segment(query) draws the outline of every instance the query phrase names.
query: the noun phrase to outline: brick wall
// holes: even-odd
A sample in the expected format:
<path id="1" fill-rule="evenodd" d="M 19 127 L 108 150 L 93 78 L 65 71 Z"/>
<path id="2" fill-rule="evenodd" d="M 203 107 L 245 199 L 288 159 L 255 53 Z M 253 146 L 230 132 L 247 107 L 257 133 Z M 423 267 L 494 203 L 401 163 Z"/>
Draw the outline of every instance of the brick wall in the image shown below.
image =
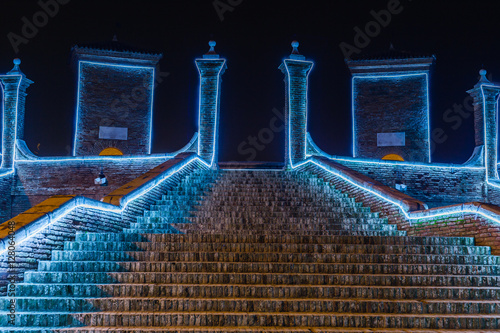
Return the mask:
<path id="1" fill-rule="evenodd" d="M 119 187 L 129 182 L 145 172 L 162 163 L 164 159 L 134 159 L 136 160 L 113 161 L 76 161 L 32 163 L 22 162 L 17 162 L 17 173 L 15 177 L 12 191 L 0 192 L 4 193 L 12 193 L 12 209 L 9 216 L 3 216 L 2 221 L 17 215 L 48 198 L 54 195 L 78 195 L 98 200 Z M 108 186 L 95 185 L 94 180 L 99 174 L 101 166 L 108 181 Z"/>
<path id="2" fill-rule="evenodd" d="M 379 159 L 388 154 L 398 154 L 406 161 L 428 162 L 429 152 L 427 102 L 427 85 L 426 74 L 413 76 L 392 78 L 382 77 L 374 79 L 373 78 L 355 77 L 353 81 L 355 152 L 356 157 L 374 158 Z M 392 133 L 395 132 L 405 132 L 405 146 L 399 146 L 377 147 L 377 133 Z"/>
<path id="3" fill-rule="evenodd" d="M 0 177 L 0 223 L 6 220 L 12 216 L 11 212 L 12 204 L 11 187 L 14 176 L 10 176 Z"/>
<path id="4" fill-rule="evenodd" d="M 489 200 L 487 196 L 488 191 L 485 184 L 484 170 L 475 170 L 460 168 L 443 168 L 431 165 L 424 167 L 383 163 L 378 164 L 374 163 L 367 163 L 342 160 L 334 160 L 337 162 L 391 187 L 395 187 L 396 181 L 407 185 L 407 190 L 405 193 L 428 204 L 430 208 L 440 206 L 451 204 L 479 201 L 500 204 L 500 191 L 498 196 L 492 196 Z"/>
<path id="5" fill-rule="evenodd" d="M 7 283 L 7 278 L 15 277 L 17 281 L 23 281 L 24 272 L 30 270 L 37 270 L 39 260 L 50 260 L 52 250 L 63 250 L 64 242 L 74 240 L 76 232 L 119 232 L 129 227 L 131 222 L 136 222 L 136 217 L 141 215 L 165 193 L 177 184 L 194 170 L 204 167 L 197 162 L 190 165 L 161 183 L 140 197 L 131 202 L 121 214 L 88 208 L 78 208 L 19 246 L 15 247 L 16 259 L 15 268 L 8 267 L 5 254 L 0 257 L 0 292 L 0 296 L 5 295 Z M 132 179 L 143 178 L 141 173 L 140 178 L 136 176 Z M 131 190 L 136 189 L 131 185 Z"/>
<path id="6" fill-rule="evenodd" d="M 499 224 L 472 213 L 445 216 L 433 219 L 409 220 L 404 216 L 398 207 L 354 185 L 349 183 L 334 175 L 326 171 L 311 164 L 302 169 L 313 173 L 334 185 L 339 190 L 346 192 L 358 202 L 362 202 L 365 207 L 369 207 L 374 212 L 379 212 L 380 217 L 387 218 L 390 224 L 396 224 L 401 231 L 406 231 L 408 236 L 432 236 L 455 237 L 474 237 L 476 245 L 483 246 L 489 246 L 492 250 L 492 254 L 496 255 L 500 255 L 500 226 Z M 496 207 L 499 212 L 500 208 Z"/>
<path id="7" fill-rule="evenodd" d="M 76 155 L 97 155 L 105 148 L 112 146 L 118 148 L 125 154 L 149 154 L 151 115 L 151 97 L 153 93 L 152 83 L 154 68 L 134 68 L 112 67 L 108 65 L 98 64 L 80 63 L 81 70 L 79 86 L 78 115 L 76 146 Z M 99 139 L 99 126 L 128 128 L 128 140 L 121 140 Z"/>

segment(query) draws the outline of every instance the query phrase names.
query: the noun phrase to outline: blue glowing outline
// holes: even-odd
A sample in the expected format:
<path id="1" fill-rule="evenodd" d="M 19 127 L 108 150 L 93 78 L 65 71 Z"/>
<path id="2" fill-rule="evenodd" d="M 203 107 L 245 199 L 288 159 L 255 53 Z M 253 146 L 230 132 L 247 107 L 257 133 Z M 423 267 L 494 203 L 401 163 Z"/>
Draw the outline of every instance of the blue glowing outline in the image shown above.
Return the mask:
<path id="1" fill-rule="evenodd" d="M 352 155 L 354 159 L 356 156 L 356 146 L 355 142 L 356 138 L 355 131 L 355 125 L 354 98 L 354 80 L 355 76 L 354 75 L 351 79 L 351 87 L 352 85 L 351 94 L 351 104 L 352 124 Z"/>
<path id="2" fill-rule="evenodd" d="M 408 220 L 423 220 L 438 217 L 452 215 L 456 214 L 471 213 L 475 214 L 480 215 L 495 222 L 500 223 L 500 219 L 495 218 L 484 213 L 479 211 L 479 208 L 475 211 L 468 209 L 453 209 L 448 212 L 445 212 L 422 216 L 410 216 L 409 214 L 415 215 L 417 212 L 413 213 L 408 213 L 401 204 L 386 197 L 374 191 L 351 180 L 340 173 L 336 171 L 330 170 L 320 163 L 313 160 L 310 158 L 293 167 L 295 169 L 306 164 L 311 163 L 328 172 L 359 188 L 368 192 L 398 207 L 404 215 Z"/>
<path id="3" fill-rule="evenodd" d="M 16 243 L 16 247 L 27 241 L 33 237 L 72 212 L 76 209 L 81 208 L 86 208 L 115 213 L 120 214 L 125 210 L 129 203 L 144 195 L 161 184 L 168 179 L 188 166 L 197 160 L 208 168 L 211 167 L 202 158 L 195 156 L 185 164 L 172 172 L 156 183 L 144 189 L 132 197 L 127 199 L 124 203 L 120 202 L 120 206 L 115 206 L 111 204 L 103 203 L 99 202 L 95 205 L 87 204 L 77 204 L 70 209 L 61 213 L 61 214 L 54 218 L 47 214 L 39 218 L 48 218 L 49 222 L 32 233 L 27 237 Z M 4 254 L 8 249 L 8 247 L 0 252 L 0 256 Z M 70 200 L 76 200 L 74 198 Z"/>
<path id="4" fill-rule="evenodd" d="M 98 161 L 114 161 L 118 162 L 122 161 L 141 160 L 167 159 L 171 159 L 177 155 L 172 153 L 172 155 L 150 156 L 125 157 L 119 156 L 114 157 L 110 156 L 88 157 L 90 158 L 78 157 L 73 158 L 71 157 L 49 158 L 44 158 L 29 160 L 31 159 L 16 160 L 16 163 L 35 163 L 72 162 Z"/>
<path id="5" fill-rule="evenodd" d="M 431 152 L 430 129 L 430 109 L 429 90 L 429 86 L 428 73 L 410 73 L 406 74 L 395 74 L 367 75 L 352 75 L 352 87 L 351 91 L 352 99 L 351 105 L 352 113 L 352 118 L 353 146 L 353 157 L 356 157 L 355 150 L 355 135 L 356 131 L 355 128 L 355 124 L 354 99 L 354 95 L 355 85 L 354 80 L 358 78 L 359 79 L 377 79 L 394 78 L 405 77 L 418 76 L 425 75 L 426 81 L 426 100 L 427 118 L 427 122 L 428 156 L 428 160 L 431 164 Z"/>
<path id="6" fill-rule="evenodd" d="M 29 156 L 24 159 L 16 159 L 15 162 L 18 163 L 31 163 L 72 162 L 101 161 L 113 161 L 115 162 L 139 160 L 147 160 L 164 159 L 168 160 L 173 158 L 177 155 L 181 153 L 186 152 L 192 145 L 194 141 L 198 139 L 198 134 L 196 131 L 190 142 L 180 149 L 176 151 L 171 153 L 161 154 L 155 154 L 147 156 L 94 156 L 68 157 L 64 156 L 60 157 L 36 157 L 30 152 L 28 148 L 20 148 L 18 143 L 17 145 L 17 149 L 20 149 L 22 153 L 28 155 L 32 155 L 33 157 Z M 27 149 L 28 150 L 23 152 L 23 149 Z"/>
<path id="7" fill-rule="evenodd" d="M 148 154 L 151 154 L 152 136 L 153 101 L 154 93 L 155 73 L 156 67 L 152 66 L 144 66 L 126 65 L 114 64 L 110 63 L 93 61 L 79 60 L 78 63 L 78 77 L 77 98 L 76 102 L 77 104 L 76 108 L 75 127 L 75 131 L 73 147 L 73 156 L 76 156 L 76 149 L 79 118 L 80 95 L 81 75 L 82 63 L 100 66 L 118 67 L 122 68 L 143 69 L 148 69 L 152 70 L 153 74 L 153 80 L 151 88 L 152 94 L 151 92 L 150 113 L 150 129 Z"/>
<path id="8" fill-rule="evenodd" d="M 480 87 L 481 92 L 483 101 L 483 112 L 484 140 L 485 162 L 485 179 L 487 184 L 491 186 L 496 188 L 500 188 L 500 185 L 490 182 L 488 174 L 488 156 L 487 141 L 486 118 L 485 116 L 486 112 L 486 99 L 483 87 L 495 88 L 499 91 L 500 87 L 492 85 L 481 84 Z M 500 92 L 498 92 L 497 97 L 495 103 L 495 114 L 499 115 L 498 114 L 498 100 L 500 97 Z M 498 180 L 498 161 L 494 161 L 497 168 L 495 168 L 494 173 Z M 496 157 L 498 158 L 498 137 L 495 141 L 495 151 L 497 155 Z M 497 123 L 496 125 L 498 128 L 498 119 L 495 119 Z M 498 136 L 498 130 L 496 135 Z"/>
<path id="9" fill-rule="evenodd" d="M 304 155 L 303 159 L 305 159 L 307 155 L 307 126 L 308 104 L 308 78 L 311 71 L 314 65 L 314 62 L 305 60 L 289 59 L 284 59 L 283 63 L 287 72 L 288 88 L 288 148 L 288 155 L 290 163 L 291 168 L 294 169 L 291 154 L 291 148 L 292 144 L 291 137 L 291 109 L 292 111 L 291 102 L 291 86 L 290 75 L 287 63 L 287 61 L 295 62 L 299 62 L 306 63 L 311 65 L 307 72 L 306 79 L 306 91 L 305 116 L 306 120 L 304 138 Z"/>
<path id="10" fill-rule="evenodd" d="M 152 140 L 153 122 L 153 106 L 154 100 L 155 80 L 156 69 L 155 66 L 152 72 L 151 94 L 150 107 L 150 120 L 149 127 L 150 125 L 149 132 L 149 141 L 148 154 L 151 154 L 152 148 L 152 144 L 153 138 Z"/>
<path id="11" fill-rule="evenodd" d="M 19 74 L 14 75 L 10 75 L 0 75 L 0 77 L 19 77 L 19 81 L 18 83 L 16 95 L 15 118 L 15 122 L 13 144 L 14 142 L 13 149 L 12 164 L 6 169 L 14 169 L 15 165 L 16 155 L 17 128 L 18 126 L 18 110 L 20 87 L 22 83 L 23 79 L 23 75 Z M 5 132 L 7 127 L 5 123 L 3 123 L 2 134 L 2 156 L 1 165 L 3 166 L 4 163 L 3 158 L 3 153 L 6 151 L 4 146 L 5 142 L 5 136 L 6 138 Z M 6 109 L 5 108 L 5 89 L 2 85 L 1 90 L 2 88 L 2 118 L 5 118 Z M 0 177 L 10 174 L 10 173 L 0 175 Z"/>
<path id="12" fill-rule="evenodd" d="M 213 165 L 216 153 L 216 150 L 218 150 L 218 147 L 216 147 L 216 140 L 218 132 L 217 128 L 219 115 L 219 94 L 220 76 L 223 69 L 226 63 L 226 59 L 222 58 L 211 59 L 209 58 L 199 58 L 194 60 L 199 74 L 200 80 L 199 90 L 198 121 L 198 155 L 200 155 L 200 150 L 201 138 L 200 140 L 201 132 L 201 101 L 202 79 L 202 75 L 200 69 L 197 65 L 198 61 L 218 61 L 222 60 L 221 66 L 217 75 L 216 91 L 215 114 L 215 120 L 213 134 L 213 145 L 211 162 L 210 163 L 210 169 Z"/>

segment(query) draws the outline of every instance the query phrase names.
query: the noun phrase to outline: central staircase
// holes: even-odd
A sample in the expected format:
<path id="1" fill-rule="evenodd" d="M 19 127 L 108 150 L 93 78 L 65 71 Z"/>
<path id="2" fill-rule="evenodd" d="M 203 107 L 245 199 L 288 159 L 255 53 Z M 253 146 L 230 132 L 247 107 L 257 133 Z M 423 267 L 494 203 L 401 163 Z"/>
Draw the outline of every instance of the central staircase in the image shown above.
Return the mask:
<path id="1" fill-rule="evenodd" d="M 408 237 L 385 219 L 311 173 L 286 171 L 219 170 L 194 172 L 166 194 L 129 228 L 120 233 L 77 233 L 75 241 L 65 243 L 63 251 L 53 251 L 51 261 L 40 262 L 37 271 L 27 272 L 23 283 L 17 285 L 15 325 L 9 325 L 6 310 L 11 299 L 1 297 L 2 315 L 0 319 L 1 332 L 190 332 L 194 333 L 241 332 L 500 332 L 500 282 L 499 257 L 492 256 L 488 247 L 474 246 L 473 238 Z"/>

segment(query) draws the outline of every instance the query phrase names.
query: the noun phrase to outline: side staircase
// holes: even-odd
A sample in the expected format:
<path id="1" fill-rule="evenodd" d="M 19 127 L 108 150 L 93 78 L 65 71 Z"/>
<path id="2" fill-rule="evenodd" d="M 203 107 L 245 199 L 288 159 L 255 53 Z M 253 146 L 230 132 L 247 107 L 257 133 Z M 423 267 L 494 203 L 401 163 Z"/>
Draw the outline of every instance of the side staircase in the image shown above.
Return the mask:
<path id="1" fill-rule="evenodd" d="M 51 261 L 40 262 L 38 270 L 26 273 L 24 283 L 17 284 L 17 298 L 1 298 L 0 332 L 190 332 L 194 333 L 243 332 L 500 332 L 500 260 L 486 247 L 474 246 L 473 238 L 439 237 L 408 237 L 385 219 L 314 175 L 305 172 L 231 170 L 198 171 L 181 182 L 176 189 L 166 194 L 129 228 L 120 233 L 78 233 L 75 241 L 66 243 L 63 251 L 53 251 Z M 15 325 L 8 325 L 8 306 L 15 299 Z"/>

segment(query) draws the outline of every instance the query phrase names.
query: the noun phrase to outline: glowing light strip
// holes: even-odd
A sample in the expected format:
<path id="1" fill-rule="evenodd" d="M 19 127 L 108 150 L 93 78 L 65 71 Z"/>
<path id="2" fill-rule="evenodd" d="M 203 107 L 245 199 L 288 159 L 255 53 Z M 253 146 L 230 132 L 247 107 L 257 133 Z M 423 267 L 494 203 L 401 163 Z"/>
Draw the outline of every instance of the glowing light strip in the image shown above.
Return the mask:
<path id="1" fill-rule="evenodd" d="M 139 157 L 141 156 L 133 157 L 119 157 L 121 156 L 114 157 L 110 156 L 90 157 L 87 158 L 83 157 L 74 157 L 46 158 L 32 159 L 34 160 L 28 159 L 24 160 L 16 160 L 16 163 L 39 163 L 62 162 L 74 162 L 97 161 L 116 161 L 114 162 L 137 160 L 141 160 L 170 159 L 176 156 L 176 153 L 171 155 L 147 156 Z"/>
<path id="2" fill-rule="evenodd" d="M 372 164 L 382 165 L 399 166 L 406 166 L 418 168 L 431 168 L 454 169 L 478 170 L 486 169 L 483 167 L 471 167 L 460 165 L 439 165 L 433 164 L 435 165 L 421 164 L 414 164 L 402 162 L 391 162 L 384 160 L 373 160 L 353 159 L 334 157 L 335 156 L 321 155 L 333 160 L 357 163 Z"/>
<path id="3" fill-rule="evenodd" d="M 142 69 L 148 69 L 152 70 L 153 75 L 153 79 L 151 89 L 150 116 L 150 131 L 148 153 L 149 155 L 151 151 L 152 137 L 152 124 L 153 108 L 153 104 L 155 76 L 155 66 L 146 66 L 124 65 L 107 63 L 103 62 L 90 61 L 78 60 L 78 77 L 77 98 L 76 102 L 77 104 L 76 108 L 75 127 L 75 133 L 73 147 L 73 156 L 76 156 L 76 150 L 77 138 L 79 119 L 80 92 L 81 78 L 81 74 L 82 64 L 87 64 L 100 66 L 115 67 L 121 68 Z"/>
<path id="4" fill-rule="evenodd" d="M 483 100 L 483 116 L 484 136 L 485 166 L 486 168 L 485 177 L 487 184 L 491 186 L 496 188 L 500 188 L 500 185 L 490 182 L 488 172 L 489 174 L 488 161 L 487 136 L 486 115 L 486 97 L 484 91 L 484 87 L 487 87 L 496 89 L 500 89 L 498 86 L 481 84 L 480 87 Z M 498 101 L 500 94 L 497 94 L 497 99 L 495 102 L 495 114 L 498 115 Z M 495 143 L 495 151 L 498 159 L 498 138 L 496 138 Z M 498 180 L 498 162 L 496 161 L 497 168 L 494 171 L 495 176 Z M 496 125 L 498 128 L 498 117 L 496 120 L 497 124 Z"/>
<path id="5" fill-rule="evenodd" d="M 385 160 L 367 159 L 344 157 L 337 157 L 336 155 L 332 155 L 328 154 L 319 148 L 316 144 L 312 139 L 309 132 L 308 142 L 318 153 L 308 156 L 315 156 L 313 155 L 322 156 L 331 160 L 352 163 L 375 164 L 381 166 L 406 166 L 414 168 L 421 168 L 454 169 L 477 170 L 482 170 L 486 167 L 477 167 L 462 165 L 456 165 L 450 164 L 446 165 L 434 164 L 433 165 L 425 163 L 417 162 L 410 162 L 412 163 L 405 162 Z"/>
<path id="6" fill-rule="evenodd" d="M 159 160 L 170 159 L 183 152 L 187 151 L 192 146 L 194 141 L 198 139 L 198 134 L 196 131 L 189 143 L 177 151 L 170 153 L 139 156 L 136 155 L 132 156 L 92 156 L 70 157 L 62 156 L 64 157 L 37 157 L 32 154 L 26 146 L 17 144 L 17 148 L 21 151 L 21 155 L 26 155 L 25 159 L 16 159 L 16 163 L 30 163 L 73 162 L 100 161 L 124 162 L 138 160 Z"/>
<path id="7" fill-rule="evenodd" d="M 201 93 L 202 87 L 202 75 L 200 69 L 197 64 L 196 61 L 204 62 L 205 61 L 218 61 L 222 60 L 221 66 L 217 75 L 216 88 L 215 116 L 214 128 L 213 133 L 213 145 L 211 161 L 209 167 L 212 167 L 213 165 L 216 153 L 216 141 L 218 129 L 217 128 L 218 124 L 219 110 L 219 89 L 220 77 L 221 73 L 224 68 L 227 59 L 220 58 L 214 59 L 205 58 L 195 60 L 196 66 L 199 74 L 200 79 L 199 94 L 199 102 L 198 125 L 198 131 L 199 135 L 198 142 L 198 154 L 200 154 L 201 134 L 201 103 L 202 99 L 201 97 L 202 91 Z"/>
<path id="8" fill-rule="evenodd" d="M 351 103 L 352 123 L 352 154 L 354 159 L 356 156 L 356 146 L 355 142 L 356 138 L 355 131 L 355 125 L 354 98 L 354 77 L 355 79 L 354 75 L 351 80 L 352 89 L 351 92 Z"/>
<path id="9" fill-rule="evenodd" d="M 78 80 L 76 104 L 76 109 L 75 126 L 75 130 L 73 146 L 73 150 L 72 155 L 76 157 L 76 150 L 77 136 L 79 120 L 79 115 L 80 95 L 81 75 L 81 67 L 82 63 L 80 60 L 78 63 Z"/>
<path id="10" fill-rule="evenodd" d="M 429 89 L 429 82 L 428 75 L 429 74 L 425 73 L 426 77 L 426 87 L 427 107 L 427 122 L 428 146 L 428 162 L 431 163 L 431 139 L 430 120 L 430 108 Z"/>
<path id="11" fill-rule="evenodd" d="M 152 148 L 152 141 L 153 121 L 153 109 L 154 97 L 155 81 L 155 77 L 156 69 L 153 69 L 152 72 L 151 94 L 150 106 L 150 110 L 149 137 L 149 141 L 148 154 L 151 154 Z"/>
<path id="12" fill-rule="evenodd" d="M 359 75 L 357 74 L 352 76 L 352 89 L 351 91 L 352 99 L 351 103 L 352 115 L 353 151 L 353 157 L 356 157 L 355 148 L 356 148 L 355 143 L 356 134 L 355 125 L 354 98 L 355 84 L 354 79 L 379 79 L 409 77 L 425 75 L 426 85 L 426 95 L 427 123 L 427 128 L 428 150 L 428 160 L 431 164 L 431 160 L 430 121 L 430 113 L 429 90 L 429 84 L 428 73 L 409 73 L 407 74 L 392 74 L 388 75 L 384 74 L 378 75 Z"/>
<path id="13" fill-rule="evenodd" d="M 12 164 L 6 169 L 13 169 L 14 167 L 16 156 L 16 142 L 17 138 L 18 116 L 18 110 L 20 87 L 23 80 L 23 76 L 19 74 L 15 75 L 1 75 L 0 77 L 19 77 L 19 80 L 17 88 L 16 97 L 16 103 L 14 115 L 15 117 L 14 128 L 13 149 Z M 6 134 L 5 133 L 8 128 L 3 121 L 2 136 L 2 166 L 3 164 L 3 154 L 6 150 L 4 145 L 5 145 Z M 5 88 L 0 84 L 2 91 L 2 109 L 3 113 L 2 117 L 5 119 L 6 110 L 5 107 Z M 6 175 L 11 173 L 7 173 Z"/>
<path id="14" fill-rule="evenodd" d="M 0 178 L 8 176 L 12 174 L 14 174 L 14 169 L 10 169 L 12 170 L 9 170 L 5 172 L 0 174 Z"/>
<path id="15" fill-rule="evenodd" d="M 495 222 L 500 223 L 500 218 L 496 218 L 484 213 L 484 212 L 479 211 L 479 207 L 477 210 L 465 209 L 464 208 L 460 209 L 454 207 L 449 209 L 449 211 L 444 211 L 440 213 L 431 214 L 422 216 L 417 215 L 422 213 L 408 213 L 400 203 L 393 200 L 366 187 L 359 184 L 355 182 L 343 175 L 339 172 L 331 170 L 320 163 L 315 161 L 311 159 L 309 159 L 294 167 L 296 168 L 301 166 L 307 164 L 311 163 L 328 172 L 359 188 L 372 194 L 398 207 L 404 215 L 408 220 L 418 220 L 427 219 L 451 215 L 457 214 L 470 213 L 480 215 L 486 218 Z M 412 216 L 409 214 L 416 215 L 416 216 Z"/>
<path id="16" fill-rule="evenodd" d="M 120 202 L 120 207 L 108 204 L 97 201 L 93 204 L 86 203 L 76 204 L 70 209 L 66 210 L 53 217 L 51 215 L 47 214 L 39 219 L 49 219 L 49 223 L 41 227 L 27 237 L 16 243 L 16 246 L 19 246 L 44 230 L 78 208 L 86 208 L 115 213 L 122 213 L 131 202 L 144 195 L 161 184 L 165 181 L 197 160 L 208 168 L 210 167 L 204 160 L 196 156 L 189 160 L 183 165 L 172 171 L 162 179 L 154 184 L 144 188 L 136 194 L 129 198 L 123 197 L 126 198 L 124 203 Z M 8 247 L 0 252 L 0 256 L 8 250 Z M 83 201 L 96 201 L 84 197 Z M 67 204 L 72 200 L 77 200 L 81 198 L 73 198 L 65 204 Z"/>
<path id="17" fill-rule="evenodd" d="M 314 64 L 313 62 L 304 60 L 289 59 L 285 59 L 283 63 L 287 72 L 288 88 L 288 142 L 288 146 L 289 160 L 291 168 L 294 169 L 295 167 L 293 166 L 291 150 L 292 143 L 291 136 L 291 117 L 292 119 L 291 113 L 292 109 L 291 104 L 291 82 L 290 73 L 288 67 L 287 62 L 291 61 L 292 62 L 300 62 L 309 64 L 312 66 L 308 70 L 306 76 L 306 95 L 305 112 L 306 124 L 305 122 L 304 145 L 304 160 L 307 155 L 307 122 L 308 106 L 307 101 L 308 81 L 308 77 L 311 71 Z"/>

